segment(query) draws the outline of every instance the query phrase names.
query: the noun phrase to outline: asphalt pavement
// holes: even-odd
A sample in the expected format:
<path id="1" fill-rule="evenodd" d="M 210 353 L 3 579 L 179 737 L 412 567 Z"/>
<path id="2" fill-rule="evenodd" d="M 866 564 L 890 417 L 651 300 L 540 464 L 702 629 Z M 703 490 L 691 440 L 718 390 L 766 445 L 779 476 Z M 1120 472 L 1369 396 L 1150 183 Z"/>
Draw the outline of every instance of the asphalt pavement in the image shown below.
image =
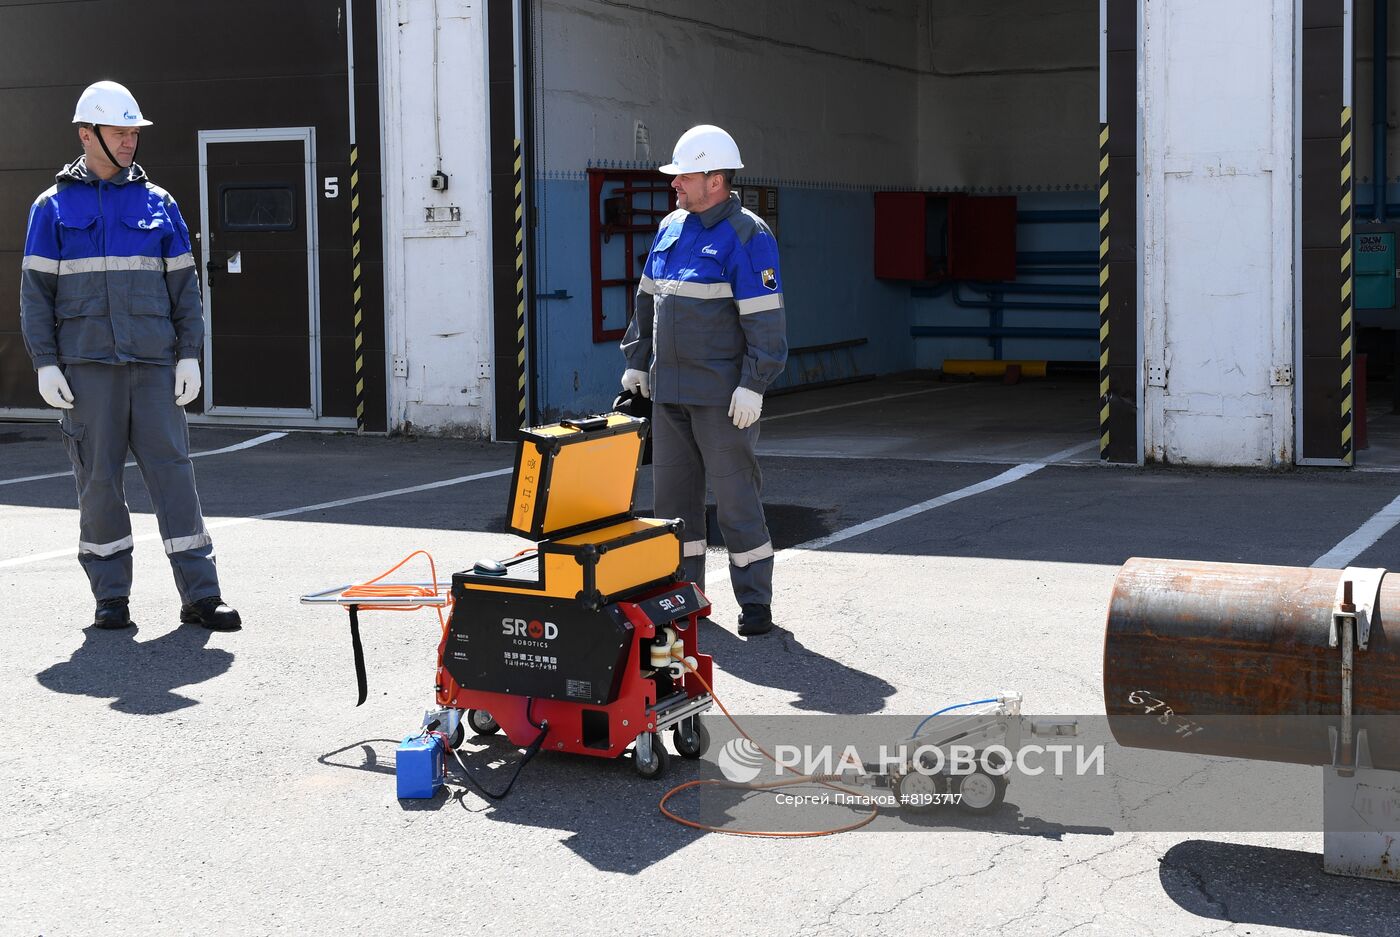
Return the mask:
<path id="1" fill-rule="evenodd" d="M 749 839 L 687 829 L 662 817 L 656 802 L 670 785 L 704 774 L 704 762 L 675 761 L 665 782 L 642 781 L 626 762 L 544 753 L 527 767 L 510 799 L 488 803 L 451 774 L 449 790 L 428 801 L 395 799 L 394 750 L 431 705 L 438 622 L 431 612 L 365 616 L 369 701 L 357 709 L 348 631 L 341 612 L 299 604 L 300 595 L 369 578 L 416 549 L 431 553 L 440 579 L 480 558 L 505 558 L 527 544 L 502 532 L 512 449 L 506 444 L 204 428 L 192 430 L 197 475 L 226 597 L 245 617 L 242 632 L 213 634 L 178 622 L 178 601 L 137 470 L 126 476 L 137 537 L 131 631 L 94 631 L 87 585 L 75 558 L 77 503 L 55 425 L 0 424 L 0 683 L 8 695 L 0 714 L 0 931 L 13 935 L 345 933 L 816 934 L 1394 935 L 1400 931 L 1400 886 L 1324 875 L 1321 832 L 1130 831 L 1026 822 L 1013 793 L 994 816 L 932 828 L 888 822 L 877 830 L 808 839 Z M 922 716 L 948 704 L 1014 688 L 1036 714 L 1102 714 L 1102 647 L 1106 605 L 1118 565 L 1133 555 L 1307 567 L 1334 549 L 1400 496 L 1400 475 L 1322 470 L 1260 472 L 1099 466 L 1091 424 L 981 462 L 871 449 L 835 453 L 801 442 L 800 421 L 830 421 L 820 414 L 772 425 L 788 454 L 764 456 L 765 490 L 778 557 L 774 634 L 740 639 L 720 551 L 710 554 L 713 625 L 700 636 L 716 665 L 716 690 L 734 715 Z M 498 736 L 467 745 L 468 765 L 499 784 L 519 754 Z M 1388 528 L 1347 561 L 1359 566 L 1400 566 L 1400 531 Z M 794 397 L 774 406 L 772 416 L 816 406 Z M 643 471 L 638 505 L 650 504 L 650 471 Z"/>

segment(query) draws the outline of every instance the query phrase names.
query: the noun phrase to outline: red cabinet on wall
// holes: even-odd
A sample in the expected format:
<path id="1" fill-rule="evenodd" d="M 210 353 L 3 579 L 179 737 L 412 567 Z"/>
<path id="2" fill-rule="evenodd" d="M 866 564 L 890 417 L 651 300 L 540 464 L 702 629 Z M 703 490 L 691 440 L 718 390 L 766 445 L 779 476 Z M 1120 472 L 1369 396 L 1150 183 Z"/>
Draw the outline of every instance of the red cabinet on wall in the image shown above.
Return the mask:
<path id="1" fill-rule="evenodd" d="M 916 281 L 937 281 L 951 279 L 986 280 L 1014 280 L 1016 269 L 1016 198 L 1012 196 L 974 196 L 961 193 L 881 192 L 875 194 L 874 270 L 877 278 Z"/>
<path id="2" fill-rule="evenodd" d="M 589 231 L 594 343 L 615 342 L 623 337 L 645 261 L 661 220 L 676 208 L 676 195 L 666 178 L 653 170 L 620 170 L 589 168 L 588 172 L 589 186 Z"/>

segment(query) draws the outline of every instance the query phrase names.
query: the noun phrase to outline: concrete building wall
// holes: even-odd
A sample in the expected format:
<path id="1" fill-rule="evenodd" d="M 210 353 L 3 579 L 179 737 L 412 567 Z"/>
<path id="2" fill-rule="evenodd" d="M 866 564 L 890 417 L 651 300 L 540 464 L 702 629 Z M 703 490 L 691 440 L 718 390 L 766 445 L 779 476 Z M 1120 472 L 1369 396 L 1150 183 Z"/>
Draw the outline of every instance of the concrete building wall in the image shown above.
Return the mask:
<path id="1" fill-rule="evenodd" d="M 542 84 L 544 162 L 546 170 L 573 171 L 599 161 L 665 162 L 678 135 L 696 123 L 722 124 L 740 142 L 748 175 L 817 183 L 869 182 L 890 185 L 912 182 L 916 165 L 915 91 L 917 51 L 910 36 L 919 0 L 766 0 L 725 0 L 689 7 L 661 0 L 547 0 L 540 5 L 541 50 L 537 65 Z M 650 155 L 639 153 L 635 145 L 635 121 L 644 122 L 650 133 Z"/>
<path id="2" fill-rule="evenodd" d="M 1097 175 L 1098 7 L 1096 0 L 1013 0 L 984 4 L 950 0 L 932 0 L 921 6 L 913 41 L 921 72 L 918 80 L 919 152 L 917 183 L 920 188 L 1081 188 L 1092 190 Z"/>

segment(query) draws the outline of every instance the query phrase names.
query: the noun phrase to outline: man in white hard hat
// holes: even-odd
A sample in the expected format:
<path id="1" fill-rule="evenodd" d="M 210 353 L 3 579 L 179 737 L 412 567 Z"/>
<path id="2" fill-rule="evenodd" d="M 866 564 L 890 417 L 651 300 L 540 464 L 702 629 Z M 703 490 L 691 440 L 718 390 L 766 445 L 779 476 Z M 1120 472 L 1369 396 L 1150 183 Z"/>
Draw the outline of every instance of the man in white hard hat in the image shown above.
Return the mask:
<path id="1" fill-rule="evenodd" d="M 707 477 L 716 499 L 718 521 L 729 553 L 731 583 L 741 610 L 738 632 L 748 637 L 772 630 L 773 549 L 761 500 L 761 475 L 755 454 L 763 394 L 784 369 L 787 353 L 784 306 L 776 240 L 764 220 L 743 208 L 731 189 L 735 170 L 744 167 L 735 140 L 718 126 L 700 125 L 680 136 L 670 162 L 659 170 L 672 176 L 679 208 L 663 220 L 646 262 L 622 348 L 627 360 L 622 386 L 653 399 L 653 456 L 656 514 L 684 520 L 683 560 L 686 577 L 704 587 L 706 535 L 705 498 Z"/>
<path id="2" fill-rule="evenodd" d="M 21 328 L 44 402 L 62 411 L 60 427 L 75 474 L 80 508 L 79 558 L 97 602 L 93 625 L 106 630 L 129 627 L 133 537 L 122 485 L 128 450 L 134 455 L 150 494 L 181 600 L 180 621 L 220 631 L 241 628 L 241 617 L 221 599 L 211 540 L 204 523 L 188 449 L 188 431 L 183 407 L 199 395 L 204 329 L 200 294 L 188 229 L 172 196 L 149 181 L 135 158 L 140 129 L 149 125 L 130 91 L 113 81 L 99 81 L 82 92 L 73 119 L 84 155 L 58 172 L 55 184 L 39 196 L 31 209 L 22 267 Z"/>

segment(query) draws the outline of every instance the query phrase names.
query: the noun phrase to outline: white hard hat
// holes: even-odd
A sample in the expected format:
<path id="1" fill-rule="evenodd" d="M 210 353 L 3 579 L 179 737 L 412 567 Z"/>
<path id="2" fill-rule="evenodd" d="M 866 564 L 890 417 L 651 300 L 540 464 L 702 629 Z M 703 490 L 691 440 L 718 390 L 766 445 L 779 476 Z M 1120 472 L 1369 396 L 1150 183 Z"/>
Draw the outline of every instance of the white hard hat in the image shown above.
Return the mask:
<path id="1" fill-rule="evenodd" d="M 739 169 L 743 167 L 738 147 L 733 138 L 724 130 L 714 125 L 698 125 L 683 133 L 674 147 L 672 162 L 658 168 L 661 172 L 674 175 L 695 172 L 708 172 L 721 169 Z"/>
<path id="2" fill-rule="evenodd" d="M 139 106 L 130 91 L 121 84 L 106 79 L 89 85 L 82 93 L 76 107 L 72 123 L 88 123 L 98 125 L 126 127 L 139 127 L 150 126 L 152 122 L 143 118 Z"/>

